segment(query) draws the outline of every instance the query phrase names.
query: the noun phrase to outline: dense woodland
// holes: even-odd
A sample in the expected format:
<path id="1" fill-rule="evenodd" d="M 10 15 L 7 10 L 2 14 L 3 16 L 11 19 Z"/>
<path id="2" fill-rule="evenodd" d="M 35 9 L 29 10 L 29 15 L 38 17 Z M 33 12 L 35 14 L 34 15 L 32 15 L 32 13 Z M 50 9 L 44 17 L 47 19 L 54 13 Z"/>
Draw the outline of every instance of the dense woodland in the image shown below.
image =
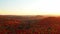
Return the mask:
<path id="1" fill-rule="evenodd" d="M 0 34 L 60 34 L 60 17 L 50 17 L 38 16 L 33 16 L 35 17 L 32 16 L 28 16 L 30 17 L 26 16 L 10 16 L 12 15 L 8 16 L 4 15 L 3 17 L 1 14 L 0 19 Z M 43 18 L 42 19 L 42 17 L 43 17 Z"/>

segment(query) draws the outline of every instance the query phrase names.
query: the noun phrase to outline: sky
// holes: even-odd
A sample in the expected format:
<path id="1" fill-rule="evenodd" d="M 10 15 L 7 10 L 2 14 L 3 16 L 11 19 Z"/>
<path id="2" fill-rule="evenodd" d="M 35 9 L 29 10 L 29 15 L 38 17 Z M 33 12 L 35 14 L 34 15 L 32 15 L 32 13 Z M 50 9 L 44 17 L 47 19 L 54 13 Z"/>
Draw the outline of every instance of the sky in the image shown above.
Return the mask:
<path id="1" fill-rule="evenodd" d="M 0 15 L 60 15 L 60 0 L 0 0 Z"/>

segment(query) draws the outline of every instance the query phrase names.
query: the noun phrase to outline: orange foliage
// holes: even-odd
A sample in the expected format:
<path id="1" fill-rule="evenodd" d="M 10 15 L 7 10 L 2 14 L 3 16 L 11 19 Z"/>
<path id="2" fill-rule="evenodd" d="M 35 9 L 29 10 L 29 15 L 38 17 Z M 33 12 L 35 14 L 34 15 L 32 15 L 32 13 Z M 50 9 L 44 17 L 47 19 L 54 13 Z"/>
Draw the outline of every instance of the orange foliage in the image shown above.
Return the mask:
<path id="1" fill-rule="evenodd" d="M 8 16 L 0 16 L 0 34 L 60 34 L 60 17 L 47 17 L 43 19 L 37 19 L 37 20 L 35 19 L 31 20 L 33 19 L 24 20 L 26 19 L 22 20 L 21 18 L 23 17 L 19 18 L 18 16 L 13 16 L 15 17 L 11 16 L 10 17 Z M 25 18 L 26 18 L 26 17 L 25 16 Z"/>

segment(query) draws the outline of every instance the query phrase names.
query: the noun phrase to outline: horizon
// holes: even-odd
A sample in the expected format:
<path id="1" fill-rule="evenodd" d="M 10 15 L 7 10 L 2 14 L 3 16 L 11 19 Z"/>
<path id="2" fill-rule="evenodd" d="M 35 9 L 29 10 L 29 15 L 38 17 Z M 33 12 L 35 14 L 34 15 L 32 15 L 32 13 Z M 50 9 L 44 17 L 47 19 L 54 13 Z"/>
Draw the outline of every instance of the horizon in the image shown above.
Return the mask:
<path id="1" fill-rule="evenodd" d="M 56 16 L 60 16 L 60 3 L 59 5 L 60 1 L 60 0 L 0 0 L 0 15 L 47 15 Z"/>

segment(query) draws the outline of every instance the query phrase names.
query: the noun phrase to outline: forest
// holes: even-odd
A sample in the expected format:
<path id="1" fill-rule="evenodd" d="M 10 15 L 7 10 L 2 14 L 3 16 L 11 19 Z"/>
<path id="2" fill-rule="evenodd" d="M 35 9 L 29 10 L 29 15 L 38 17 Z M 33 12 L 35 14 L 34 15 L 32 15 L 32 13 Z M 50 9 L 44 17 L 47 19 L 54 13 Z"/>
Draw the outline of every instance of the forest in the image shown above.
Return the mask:
<path id="1" fill-rule="evenodd" d="M 60 34 L 60 17 L 54 17 L 48 16 L 50 17 L 46 16 L 47 17 L 43 16 L 17 16 L 13 15 L 15 16 L 11 15 L 0 15 L 0 34 Z"/>

